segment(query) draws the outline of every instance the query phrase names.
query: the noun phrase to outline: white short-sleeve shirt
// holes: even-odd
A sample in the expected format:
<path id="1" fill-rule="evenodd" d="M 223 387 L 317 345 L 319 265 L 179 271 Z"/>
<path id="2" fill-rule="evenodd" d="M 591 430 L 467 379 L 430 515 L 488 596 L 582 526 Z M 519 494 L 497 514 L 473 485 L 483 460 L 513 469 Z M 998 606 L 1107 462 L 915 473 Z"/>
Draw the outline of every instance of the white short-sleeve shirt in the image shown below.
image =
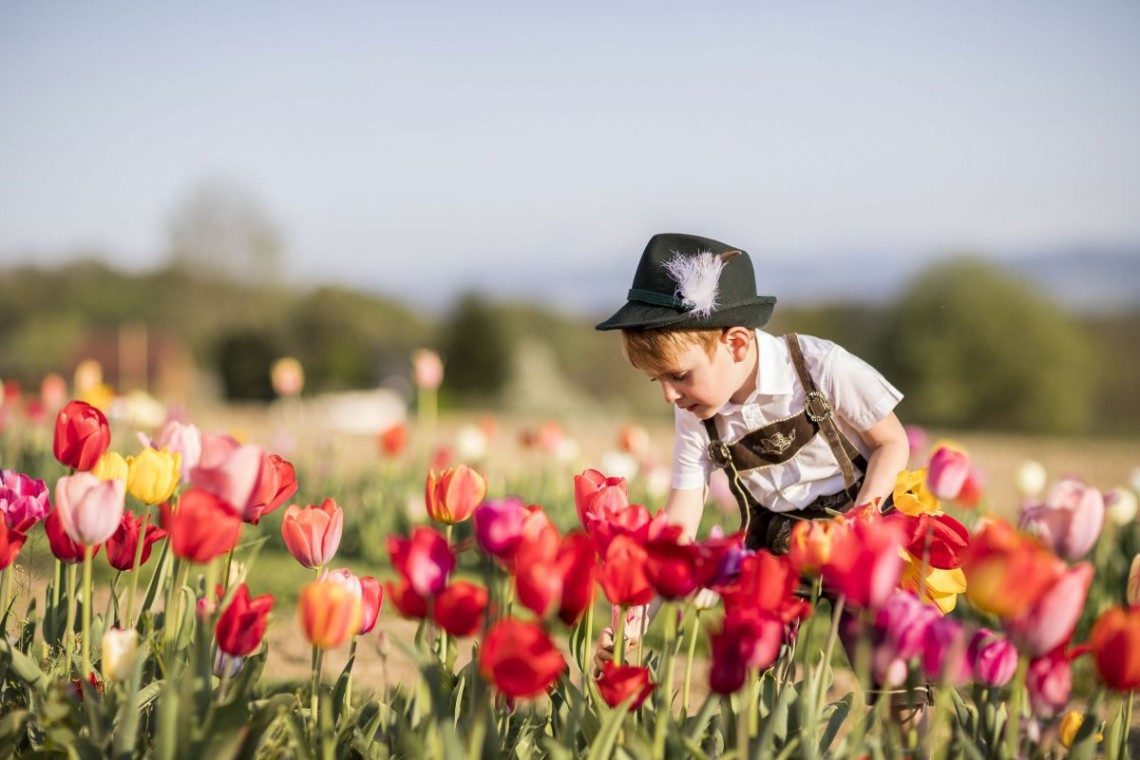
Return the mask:
<path id="1" fill-rule="evenodd" d="M 866 458 L 871 450 L 861 434 L 886 417 L 903 397 L 876 369 L 831 341 L 801 334 L 800 341 L 807 366 L 818 388 L 829 400 L 838 428 Z M 785 340 L 757 329 L 758 359 L 756 389 L 743 404 L 728 403 L 719 411 L 718 427 L 722 440 L 729 444 L 757 429 L 802 411 L 805 393 L 795 373 Z M 743 482 L 759 503 L 778 513 L 802 508 L 820 496 L 834 494 L 844 489 L 843 474 L 823 435 L 817 434 L 788 461 L 742 473 Z M 704 488 L 713 469 L 708 456 L 709 437 L 701 420 L 690 412 L 676 408 L 672 484 L 675 489 Z"/>

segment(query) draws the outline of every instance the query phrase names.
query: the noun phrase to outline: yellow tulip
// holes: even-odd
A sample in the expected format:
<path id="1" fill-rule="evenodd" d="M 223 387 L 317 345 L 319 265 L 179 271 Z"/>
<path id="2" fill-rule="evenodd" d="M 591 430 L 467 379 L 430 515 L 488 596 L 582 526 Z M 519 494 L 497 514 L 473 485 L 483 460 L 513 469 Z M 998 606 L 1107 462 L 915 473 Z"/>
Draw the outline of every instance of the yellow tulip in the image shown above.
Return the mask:
<path id="1" fill-rule="evenodd" d="M 896 509 L 904 514 L 914 517 L 924 513 L 935 513 L 940 510 L 940 502 L 928 488 L 926 483 L 927 473 L 926 467 L 913 471 L 903 471 L 899 473 L 893 493 L 893 502 Z"/>
<path id="2" fill-rule="evenodd" d="M 180 476 L 181 453 L 171 453 L 166 449 L 158 450 L 148 447 L 136 456 L 127 458 L 129 473 L 127 484 L 128 491 L 138 500 L 147 504 L 159 504 L 170 498 L 178 484 Z"/>
<path id="3" fill-rule="evenodd" d="M 1080 712 L 1073 710 L 1069 710 L 1062 718 L 1058 727 L 1059 738 L 1062 744 L 1066 749 L 1070 748 L 1083 724 L 1084 719 Z M 1098 732 L 1096 738 L 1097 742 L 1103 741 L 1103 734 Z"/>
<path id="4" fill-rule="evenodd" d="M 915 594 L 921 599 L 935 604 L 944 615 L 955 609 L 957 596 L 967 590 L 966 576 L 960 568 L 950 569 L 941 569 L 928 566 L 923 568 L 921 559 L 900 548 L 900 553 L 906 561 L 900 581 L 900 587 Z"/>
<path id="5" fill-rule="evenodd" d="M 119 480 L 127 481 L 129 476 L 129 468 L 127 460 L 119 453 L 107 450 L 98 460 L 90 472 L 102 481 Z"/>

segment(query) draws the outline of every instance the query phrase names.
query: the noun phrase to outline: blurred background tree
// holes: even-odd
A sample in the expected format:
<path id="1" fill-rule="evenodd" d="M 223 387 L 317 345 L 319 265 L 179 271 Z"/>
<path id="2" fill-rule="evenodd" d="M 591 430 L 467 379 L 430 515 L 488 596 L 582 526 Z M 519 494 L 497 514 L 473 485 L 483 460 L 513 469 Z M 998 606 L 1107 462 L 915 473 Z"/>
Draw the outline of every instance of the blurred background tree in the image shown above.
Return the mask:
<path id="1" fill-rule="evenodd" d="M 513 347 L 502 316 L 486 299 L 477 294 L 467 294 L 460 298 L 441 327 L 441 352 L 445 365 L 443 389 L 447 394 L 466 401 L 496 401 L 510 378 Z"/>

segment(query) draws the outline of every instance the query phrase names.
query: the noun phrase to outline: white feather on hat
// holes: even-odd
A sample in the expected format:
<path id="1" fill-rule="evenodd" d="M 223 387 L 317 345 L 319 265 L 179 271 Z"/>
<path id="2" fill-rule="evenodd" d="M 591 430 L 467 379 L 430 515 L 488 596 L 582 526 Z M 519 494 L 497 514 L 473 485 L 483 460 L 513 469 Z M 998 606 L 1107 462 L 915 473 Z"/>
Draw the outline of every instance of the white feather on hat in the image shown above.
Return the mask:
<path id="1" fill-rule="evenodd" d="M 709 251 L 700 251 L 695 254 L 686 256 L 678 252 L 663 265 L 670 276 L 676 283 L 675 295 L 682 300 L 693 316 L 700 318 L 707 317 L 716 310 L 720 275 L 725 263 L 725 258 Z"/>

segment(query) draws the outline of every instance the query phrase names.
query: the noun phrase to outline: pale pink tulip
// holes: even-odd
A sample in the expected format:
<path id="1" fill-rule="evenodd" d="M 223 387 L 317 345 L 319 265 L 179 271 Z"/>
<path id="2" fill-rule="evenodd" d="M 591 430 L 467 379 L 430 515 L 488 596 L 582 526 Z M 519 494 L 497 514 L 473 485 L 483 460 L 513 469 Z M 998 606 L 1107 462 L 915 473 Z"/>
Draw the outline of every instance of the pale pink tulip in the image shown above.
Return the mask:
<path id="1" fill-rule="evenodd" d="M 73 475 L 59 478 L 55 491 L 55 507 L 58 512 L 61 524 L 69 538 L 77 543 L 92 546 L 103 543 L 114 534 L 120 523 L 125 505 L 125 482 L 121 480 L 103 481 L 90 473 L 80 472 Z"/>
<path id="2" fill-rule="evenodd" d="M 1070 560 L 1078 559 L 1088 553 L 1095 544 L 1102 530 L 1105 514 L 1103 497 L 1097 489 L 1088 487 L 1074 478 L 1065 478 L 1058 482 L 1051 491 L 1044 503 L 1024 507 L 1022 517 L 1022 527 L 1040 537 L 1043 542 L 1059 555 Z"/>
<path id="3" fill-rule="evenodd" d="M 441 385 L 443 377 L 443 364 L 439 355 L 427 349 L 420 349 L 413 353 L 414 381 L 418 387 L 429 390 L 437 388 Z"/>
<path id="4" fill-rule="evenodd" d="M 253 522 L 261 513 L 251 514 L 251 510 L 260 502 L 259 487 L 263 472 L 264 461 L 267 457 L 266 451 L 255 445 L 244 445 L 229 449 L 227 454 L 225 444 L 207 454 L 205 448 L 199 465 L 191 470 L 190 477 L 193 485 L 217 496 L 228 505 L 247 522 Z"/>
<path id="5" fill-rule="evenodd" d="M 159 450 L 166 449 L 173 453 L 179 453 L 181 457 L 181 482 L 189 482 L 191 470 L 199 465 L 203 448 L 203 437 L 198 428 L 192 424 L 185 424 L 176 420 L 168 420 L 153 441 L 144 438 L 143 444 Z"/>
<path id="6" fill-rule="evenodd" d="M 1006 629 L 1019 650 L 1031 657 L 1039 656 L 1053 649 L 1070 638 L 1083 609 L 1087 594 L 1094 572 L 1093 564 L 1085 562 L 1070 568 L 1023 614 L 1007 622 Z"/>
<path id="7" fill-rule="evenodd" d="M 962 451 L 946 446 L 941 446 L 935 450 L 930 459 L 927 469 L 927 484 L 933 494 L 939 499 L 945 501 L 951 501 L 957 498 L 965 483 L 970 470 L 970 464 L 968 456 Z"/>
<path id="8" fill-rule="evenodd" d="M 1058 649 L 1044 656 L 1034 659 L 1029 666 L 1026 679 L 1026 687 L 1029 695 L 1032 712 L 1037 716 L 1047 718 L 1057 714 L 1067 706 L 1071 695 L 1072 684 L 1071 663 L 1063 651 Z"/>

